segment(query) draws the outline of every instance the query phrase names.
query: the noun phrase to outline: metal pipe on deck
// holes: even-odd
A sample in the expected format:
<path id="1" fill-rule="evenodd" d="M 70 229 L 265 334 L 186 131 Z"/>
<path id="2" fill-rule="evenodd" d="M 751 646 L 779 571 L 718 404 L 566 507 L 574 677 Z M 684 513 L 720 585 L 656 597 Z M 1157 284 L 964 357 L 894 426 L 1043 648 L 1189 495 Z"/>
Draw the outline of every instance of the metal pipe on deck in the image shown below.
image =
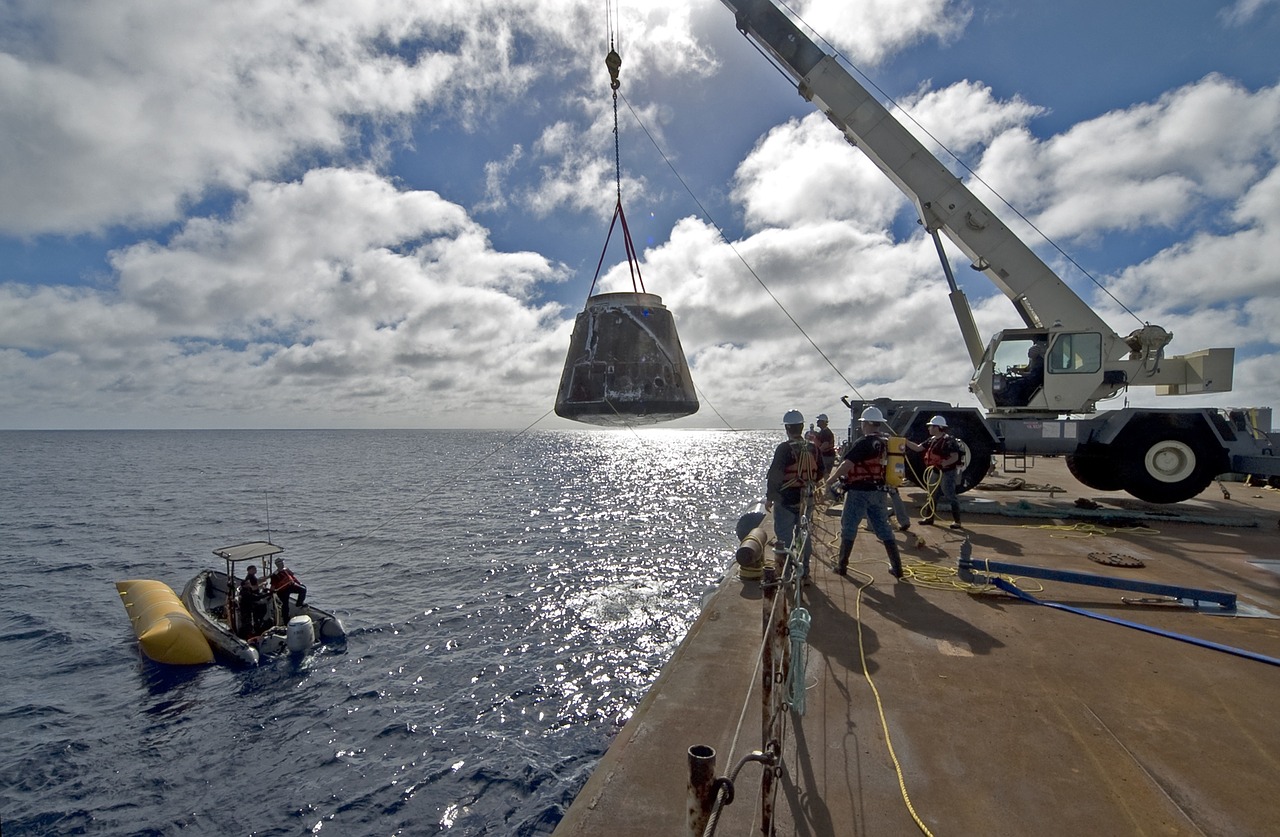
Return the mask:
<path id="1" fill-rule="evenodd" d="M 716 753 L 712 747 L 704 745 L 694 745 L 689 748 L 688 753 L 689 768 L 687 834 L 691 837 L 702 837 L 710 819 L 717 791 L 716 772 Z"/>
<path id="2" fill-rule="evenodd" d="M 1228 591 L 1215 591 L 1175 585 L 1104 576 L 1058 569 L 1051 569 L 1011 563 L 972 559 L 966 539 L 958 563 L 958 578 L 967 583 L 994 583 L 993 577 L 1001 575 L 1018 576 L 1137 592 L 1168 597 L 1181 601 L 1187 601 L 1197 606 L 1202 602 L 1213 602 L 1225 611 L 1235 611 L 1237 599 L 1236 594 Z"/>
<path id="3" fill-rule="evenodd" d="M 764 559 L 764 549 L 768 542 L 768 535 L 762 526 L 752 530 L 743 538 L 737 550 L 735 558 L 740 568 L 739 573 L 741 578 L 758 578 L 762 576 Z"/>

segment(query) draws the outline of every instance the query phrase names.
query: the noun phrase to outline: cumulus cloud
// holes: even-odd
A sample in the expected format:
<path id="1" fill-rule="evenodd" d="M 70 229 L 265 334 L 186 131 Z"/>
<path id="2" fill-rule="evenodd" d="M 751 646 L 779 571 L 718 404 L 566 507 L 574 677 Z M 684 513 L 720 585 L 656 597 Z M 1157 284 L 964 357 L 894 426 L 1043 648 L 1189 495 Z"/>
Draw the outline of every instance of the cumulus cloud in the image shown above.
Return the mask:
<path id="1" fill-rule="evenodd" d="M 362 124 L 378 128 L 427 110 L 474 130 L 490 110 L 527 93 L 536 79 L 572 73 L 586 58 L 579 47 L 581 31 L 595 31 L 595 16 L 583 2 L 510 0 L 477 6 L 460 0 L 419 3 L 400 0 L 370 4 L 292 1 L 272 4 L 173 2 L 159 8 L 142 0 L 127 0 L 99 9 L 66 0 L 30 0 L 9 7 L 0 34 L 0 113 L 4 114 L 0 158 L 0 229 L 16 234 L 97 232 L 111 226 L 146 226 L 171 222 L 191 203 L 218 189 L 240 190 L 260 178 L 290 170 L 299 154 L 324 154 L 337 162 L 357 148 Z"/>
<path id="2" fill-rule="evenodd" d="M 895 0 L 869 0 L 854 5 L 843 0 L 809 0 L 791 5 L 808 25 L 826 37 L 832 45 L 858 63 L 878 64 L 892 53 L 926 38 L 935 38 L 944 42 L 961 32 L 972 15 L 968 8 L 951 0 L 926 0 L 922 2 L 902 3 Z"/>
<path id="3" fill-rule="evenodd" d="M 148 414 L 218 425 L 223 419 L 218 407 L 234 407 L 237 421 L 308 414 L 345 416 L 354 423 L 414 424 L 485 402 L 536 411 L 528 393 L 551 389 L 567 335 L 558 305 L 530 302 L 532 285 L 557 279 L 557 268 L 535 253 L 498 253 L 489 244 L 487 234 L 458 207 L 430 192 L 402 191 L 373 173 L 340 169 L 313 170 L 297 183 L 254 183 L 228 218 L 192 220 L 168 241 L 139 243 L 112 254 L 117 281 L 111 289 L 1 287 L 0 326 L 8 345 L 25 347 L 5 353 L 4 368 L 13 386 L 2 396 L 5 410 L 21 410 L 15 394 L 46 381 L 77 382 L 60 400 L 84 408 L 113 409 L 136 418 Z M 501 392 L 492 389 L 497 380 L 511 384 Z"/>
<path id="4" fill-rule="evenodd" d="M 585 0 L 521 0 L 353 3 L 286 0 L 272 5 L 120 2 L 100 11 L 66 0 L 20 0 L 0 12 L 0 229 L 15 237 L 139 229 L 113 250 L 91 283 L 70 276 L 0 287 L 0 411 L 7 426 L 506 426 L 533 421 L 551 408 L 573 313 L 548 300 L 574 270 L 530 248 L 495 246 L 490 231 L 558 216 L 600 217 L 613 207 L 612 110 L 602 79 L 603 9 Z M 926 398 L 969 404 L 969 367 L 933 245 L 913 224 L 907 199 L 819 114 L 770 121 L 737 142 L 733 177 L 713 184 L 736 217 L 727 242 L 708 220 L 690 216 L 658 231 L 642 257 L 646 283 L 673 311 L 707 409 L 698 424 L 769 425 L 787 407 L 838 413 L 840 394 Z M 1142 316 L 1176 331 L 1178 352 L 1225 343 L 1240 346 L 1236 381 L 1252 403 L 1280 403 L 1277 331 L 1280 88 L 1249 89 L 1221 75 L 1211 75 L 1044 137 L 1036 131 L 1042 106 L 975 81 L 923 86 L 900 102 L 940 143 L 974 162 L 977 173 L 1051 236 L 1090 255 L 1096 243 L 1120 234 L 1145 245 L 1104 277 L 1115 294 Z M 681 107 L 705 107 L 718 90 L 736 90 L 715 52 L 691 33 L 714 15 L 714 30 L 733 35 L 729 13 L 673 0 L 624 7 L 622 141 L 640 138 L 631 107 L 662 147 L 680 136 Z M 795 8 L 855 61 L 876 62 L 923 38 L 948 43 L 968 22 L 968 6 L 939 0 L 913 4 L 811 0 Z M 441 186 L 390 176 L 386 164 L 411 135 L 425 145 L 437 130 L 475 138 L 476 202 L 470 206 Z M 983 334 L 1019 324 L 1007 300 L 955 259 Z M 656 174 L 624 170 L 628 210 L 662 199 Z M 1122 332 L 1130 316 L 1104 296 L 1081 291 Z M 524 130 L 494 136 L 500 110 L 518 106 Z M 626 265 L 613 265 L 600 289 L 630 289 Z M 975 183 L 997 214 L 1020 231 L 1027 228 Z M 696 138 L 724 155 L 725 136 Z M 1261 4 L 1244 0 L 1235 12 L 1256 16 Z"/>
<path id="5" fill-rule="evenodd" d="M 1252 92 L 1223 77 L 1212 75 L 1162 96 L 1159 100 L 1108 113 L 1075 126 L 1062 134 L 1041 142 L 1027 130 L 1010 130 L 991 140 L 978 174 L 1011 202 L 1038 217 L 1038 226 L 1051 236 L 1068 238 L 1151 227 L 1170 228 L 1210 202 L 1237 195 L 1273 165 L 1278 143 L 1275 126 L 1280 123 L 1280 86 Z"/>

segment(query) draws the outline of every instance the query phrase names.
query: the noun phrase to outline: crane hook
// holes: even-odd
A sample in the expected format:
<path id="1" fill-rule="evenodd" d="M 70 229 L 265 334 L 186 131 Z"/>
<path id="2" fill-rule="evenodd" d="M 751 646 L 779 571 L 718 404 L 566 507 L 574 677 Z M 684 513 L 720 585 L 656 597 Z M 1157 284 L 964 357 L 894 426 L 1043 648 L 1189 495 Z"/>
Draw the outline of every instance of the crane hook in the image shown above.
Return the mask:
<path id="1" fill-rule="evenodd" d="M 613 49 L 611 49 L 605 59 L 611 80 L 611 89 L 616 90 L 620 88 L 619 73 L 622 61 L 620 55 Z"/>

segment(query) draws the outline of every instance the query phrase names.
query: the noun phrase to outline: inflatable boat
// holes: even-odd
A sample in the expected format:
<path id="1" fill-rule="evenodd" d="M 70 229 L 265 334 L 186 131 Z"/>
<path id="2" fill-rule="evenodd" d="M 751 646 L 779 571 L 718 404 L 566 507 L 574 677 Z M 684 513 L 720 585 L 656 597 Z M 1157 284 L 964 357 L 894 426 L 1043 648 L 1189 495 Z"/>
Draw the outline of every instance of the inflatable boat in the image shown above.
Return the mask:
<path id="1" fill-rule="evenodd" d="M 204 569 L 189 581 L 182 591 L 181 600 L 216 655 L 228 661 L 249 666 L 257 665 L 261 657 L 306 653 L 317 644 L 345 640 L 345 629 L 337 615 L 305 603 L 291 602 L 283 614 L 281 596 L 266 595 L 256 608 L 252 602 L 241 600 L 240 587 L 249 566 L 261 566 L 263 579 L 269 577 L 271 559 L 284 551 L 281 546 L 267 542 L 252 542 L 213 550 L 214 554 L 224 559 L 226 570 Z"/>

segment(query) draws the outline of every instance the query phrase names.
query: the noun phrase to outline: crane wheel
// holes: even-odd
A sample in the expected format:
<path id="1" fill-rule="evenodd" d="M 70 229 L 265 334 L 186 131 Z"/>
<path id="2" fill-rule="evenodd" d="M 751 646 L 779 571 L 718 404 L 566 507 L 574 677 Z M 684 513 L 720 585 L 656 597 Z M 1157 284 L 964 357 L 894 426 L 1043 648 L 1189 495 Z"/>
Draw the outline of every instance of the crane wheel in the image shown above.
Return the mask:
<path id="1" fill-rule="evenodd" d="M 1212 451 L 1195 431 L 1186 428 L 1158 426 L 1158 423 L 1144 423 L 1135 435 L 1129 435 L 1125 448 L 1127 458 L 1124 490 L 1138 498 L 1153 503 L 1173 503 L 1193 498 L 1209 486 L 1216 474 L 1220 471 Z"/>
<path id="2" fill-rule="evenodd" d="M 1065 455 L 1065 461 L 1069 471 L 1081 484 L 1099 491 L 1110 491 L 1121 490 L 1125 483 L 1125 463 L 1122 456 L 1108 446 L 1093 445 L 1081 448 L 1077 453 Z"/>

